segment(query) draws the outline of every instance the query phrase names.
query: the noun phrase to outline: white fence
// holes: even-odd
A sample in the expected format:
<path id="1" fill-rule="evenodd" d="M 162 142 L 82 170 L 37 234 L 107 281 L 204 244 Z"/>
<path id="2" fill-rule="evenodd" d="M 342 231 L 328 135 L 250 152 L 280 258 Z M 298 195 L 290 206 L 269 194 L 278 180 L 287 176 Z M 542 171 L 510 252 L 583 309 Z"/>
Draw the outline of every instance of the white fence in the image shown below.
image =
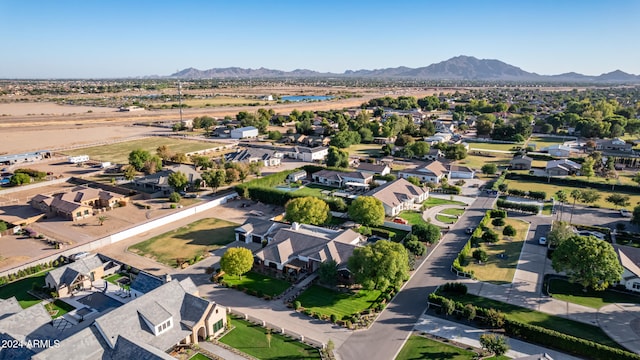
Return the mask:
<path id="1" fill-rule="evenodd" d="M 210 209 L 225 203 L 230 199 L 237 197 L 237 193 L 233 192 L 202 204 L 179 211 L 157 219 L 151 220 L 145 223 L 129 228 L 117 233 L 74 247 L 53 255 L 37 259 L 25 264 L 8 269 L 0 272 L 0 276 L 5 276 L 23 269 L 40 264 L 56 260 L 61 256 L 69 256 L 77 252 L 98 250 L 103 247 L 143 233 L 159 227 L 185 218 Z"/>
<path id="2" fill-rule="evenodd" d="M 48 181 L 44 181 L 28 185 L 22 186 L 18 186 L 1 190 L 0 195 L 2 195 L 29 190 L 36 189 L 42 187 L 59 184 L 69 181 L 71 178 L 67 176 L 66 178 L 62 178 Z"/>

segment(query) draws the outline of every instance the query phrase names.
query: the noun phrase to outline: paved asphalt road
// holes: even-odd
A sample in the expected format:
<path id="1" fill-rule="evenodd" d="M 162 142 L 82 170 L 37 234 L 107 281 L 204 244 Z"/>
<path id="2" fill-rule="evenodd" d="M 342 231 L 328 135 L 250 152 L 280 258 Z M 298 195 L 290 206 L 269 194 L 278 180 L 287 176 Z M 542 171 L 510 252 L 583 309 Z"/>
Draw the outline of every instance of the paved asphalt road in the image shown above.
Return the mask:
<path id="1" fill-rule="evenodd" d="M 355 331 L 337 351 L 342 360 L 360 359 L 393 360 L 413 330 L 414 326 L 426 308 L 428 294 L 434 291 L 437 286 L 457 279 L 450 271 L 451 264 L 469 237 L 465 232 L 466 227 L 475 227 L 483 217 L 487 209 L 492 208 L 495 197 L 489 197 L 483 194 L 478 197 L 452 229 L 443 238 L 438 246 L 429 255 L 403 289 L 390 303 L 371 328 L 365 331 Z"/>

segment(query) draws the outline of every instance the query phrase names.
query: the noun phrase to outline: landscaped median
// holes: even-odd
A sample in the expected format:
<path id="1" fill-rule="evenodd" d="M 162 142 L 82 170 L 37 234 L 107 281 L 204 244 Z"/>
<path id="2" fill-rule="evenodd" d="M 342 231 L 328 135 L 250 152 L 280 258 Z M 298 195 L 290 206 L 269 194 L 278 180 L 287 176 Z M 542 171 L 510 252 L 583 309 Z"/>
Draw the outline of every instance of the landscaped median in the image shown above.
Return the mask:
<path id="1" fill-rule="evenodd" d="M 502 210 L 490 210 L 486 214 L 452 264 L 452 268 L 458 275 L 498 284 L 511 283 L 513 279 L 522 247 L 526 238 L 530 224 L 521 220 L 507 218 L 506 212 Z"/>
<path id="2" fill-rule="evenodd" d="M 589 359 L 606 360 L 612 359 L 635 360 L 640 360 L 640 356 L 625 350 L 612 340 L 598 327 L 551 315 L 505 303 L 472 295 L 466 293 L 466 285 L 446 285 L 437 292 L 429 295 L 430 311 L 467 323 L 471 323 L 477 327 L 503 331 L 506 335 Z"/>

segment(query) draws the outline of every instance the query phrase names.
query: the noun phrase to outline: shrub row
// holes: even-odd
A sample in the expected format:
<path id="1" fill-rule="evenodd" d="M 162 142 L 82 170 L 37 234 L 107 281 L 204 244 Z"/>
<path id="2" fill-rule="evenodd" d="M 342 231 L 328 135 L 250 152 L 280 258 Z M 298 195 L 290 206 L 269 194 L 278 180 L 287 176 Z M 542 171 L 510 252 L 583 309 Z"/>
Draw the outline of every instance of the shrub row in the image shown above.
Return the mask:
<path id="1" fill-rule="evenodd" d="M 542 183 L 550 183 L 555 185 L 576 187 L 581 188 L 590 188 L 606 190 L 611 190 L 612 184 L 591 182 L 582 179 L 571 177 L 562 178 L 531 175 L 527 174 L 509 173 L 506 177 L 507 179 L 516 180 L 525 180 Z M 639 193 L 639 189 L 637 185 L 620 184 L 616 184 L 615 188 L 617 192 Z"/>
<path id="2" fill-rule="evenodd" d="M 515 210 L 530 213 L 537 214 L 540 210 L 540 206 L 536 205 L 511 202 L 501 199 L 497 199 L 497 207 L 507 209 Z"/>
<path id="3" fill-rule="evenodd" d="M 491 210 L 486 212 L 485 216 L 483 218 L 480 222 L 478 227 L 472 233 L 470 238 L 459 253 L 455 260 L 453 262 L 452 266 L 456 271 L 460 272 L 469 273 L 472 277 L 475 273 L 471 270 L 467 270 L 463 267 L 466 265 L 466 259 L 472 256 L 472 252 L 471 249 L 473 245 L 478 243 L 482 238 L 483 232 L 489 222 L 491 218 L 492 211 L 496 210 Z M 506 211 L 505 214 L 506 217 Z"/>
<path id="4" fill-rule="evenodd" d="M 500 176 L 493 181 L 493 183 L 491 187 L 492 190 L 499 190 L 500 186 L 501 185 L 502 185 L 508 173 L 508 171 L 503 171 Z"/>
<path id="5" fill-rule="evenodd" d="M 507 214 L 505 210 L 495 209 L 491 210 L 490 209 L 489 214 L 490 218 L 506 218 L 507 216 Z"/>
<path id="6" fill-rule="evenodd" d="M 546 192 L 542 191 L 526 191 L 515 189 L 510 189 L 506 192 L 510 195 L 530 198 L 538 200 L 545 200 L 547 196 Z"/>
<path id="7" fill-rule="evenodd" d="M 303 197 L 308 195 L 295 194 L 291 192 L 282 191 L 275 188 L 259 187 L 246 187 L 242 185 L 237 185 L 236 189 L 241 196 L 265 203 L 270 204 L 283 206 L 290 200 L 294 198 Z M 323 199 L 329 206 L 332 211 L 341 212 L 346 211 L 347 206 L 344 200 L 340 198 L 333 198 L 331 199 Z"/>
<path id="8" fill-rule="evenodd" d="M 466 285 L 462 283 L 448 282 L 441 287 L 441 290 L 446 293 L 453 294 L 462 295 L 466 295 L 468 290 Z"/>
<path id="9" fill-rule="evenodd" d="M 46 173 L 32 169 L 26 168 L 19 168 L 14 171 L 14 174 L 23 173 L 28 175 L 36 179 L 43 179 L 46 177 Z"/>
<path id="10" fill-rule="evenodd" d="M 506 335 L 519 338 L 526 341 L 553 348 L 582 357 L 599 360 L 617 359 L 628 360 L 640 360 L 640 355 L 623 350 L 607 346 L 591 341 L 569 335 L 553 330 L 508 319 L 499 310 L 475 307 L 476 320 L 493 327 L 503 328 Z M 433 293 L 428 296 L 429 303 L 438 305 L 446 315 L 455 314 L 460 318 L 463 316 L 469 320 L 475 320 L 470 316 L 470 304 L 464 304 L 440 295 Z"/>
<path id="11" fill-rule="evenodd" d="M 64 264 L 63 259 L 52 261 L 47 262 L 49 263 L 44 263 L 28 267 L 20 270 L 15 273 L 0 277 L 0 285 L 2 285 L 24 278 L 48 269 L 59 266 Z"/>

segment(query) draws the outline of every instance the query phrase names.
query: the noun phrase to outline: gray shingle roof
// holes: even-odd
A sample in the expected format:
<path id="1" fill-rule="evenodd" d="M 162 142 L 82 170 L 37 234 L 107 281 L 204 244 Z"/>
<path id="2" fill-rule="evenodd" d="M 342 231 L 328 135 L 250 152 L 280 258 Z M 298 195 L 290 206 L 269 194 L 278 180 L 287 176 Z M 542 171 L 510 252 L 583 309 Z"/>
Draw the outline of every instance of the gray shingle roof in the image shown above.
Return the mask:
<path id="1" fill-rule="evenodd" d="M 427 191 L 413 184 L 402 178 L 400 178 L 394 181 L 384 184 L 366 193 L 367 196 L 372 196 L 380 200 L 384 204 L 393 208 L 406 201 L 412 198 L 416 198 Z"/>
<path id="2" fill-rule="evenodd" d="M 138 309 L 138 313 L 144 317 L 146 321 L 153 325 L 154 327 L 159 325 L 163 323 L 172 318 L 172 314 L 168 311 L 161 305 L 157 301 L 147 303 L 144 307 Z"/>
<path id="3" fill-rule="evenodd" d="M 48 312 L 42 303 L 39 303 L 14 314 L 7 316 L 0 320 L 0 333 L 4 339 L 14 339 L 20 341 L 27 341 L 40 340 L 44 341 L 49 340 L 53 343 L 53 341 L 59 338 L 59 333 L 51 324 L 51 318 Z M 0 358 L 5 359 L 19 359 L 30 358 L 35 351 L 31 352 L 29 356 L 25 357 L 13 357 L 10 351 L 0 351 Z"/>
<path id="4" fill-rule="evenodd" d="M 12 297 L 7 299 L 0 299 L 0 320 L 4 318 L 22 311 L 22 308 L 15 297 Z"/>
<path id="5" fill-rule="evenodd" d="M 69 285 L 76 279 L 79 274 L 89 276 L 90 272 L 104 265 L 101 259 L 98 256 L 94 255 L 92 256 L 80 259 L 72 263 L 55 269 L 50 271 L 49 273 L 58 288 L 61 284 Z"/>
<path id="6" fill-rule="evenodd" d="M 78 360 L 109 359 L 108 353 L 110 349 L 98 331 L 94 326 L 89 326 L 60 342 L 58 347 L 52 347 L 44 350 L 32 358 L 35 360 L 67 360 L 71 359 Z"/>
<path id="7" fill-rule="evenodd" d="M 163 280 L 152 275 L 141 271 L 135 278 L 132 282 L 130 286 L 131 289 L 138 291 L 142 293 L 147 293 L 159 287 L 164 283 Z"/>

